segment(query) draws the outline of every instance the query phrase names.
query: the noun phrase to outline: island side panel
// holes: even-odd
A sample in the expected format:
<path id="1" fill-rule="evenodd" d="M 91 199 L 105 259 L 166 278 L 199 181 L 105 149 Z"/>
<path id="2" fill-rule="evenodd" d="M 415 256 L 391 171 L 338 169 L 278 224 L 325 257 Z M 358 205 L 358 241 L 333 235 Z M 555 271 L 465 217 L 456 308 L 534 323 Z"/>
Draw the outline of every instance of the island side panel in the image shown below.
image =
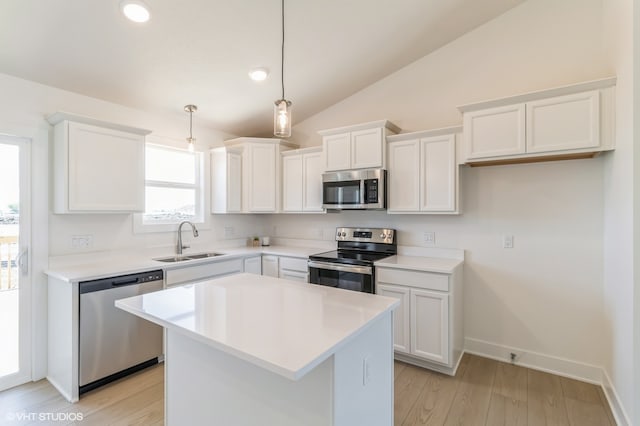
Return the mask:
<path id="1" fill-rule="evenodd" d="M 334 355 L 334 387 L 335 391 L 334 412 L 334 426 L 362 425 L 373 426 L 393 426 L 393 373 L 394 361 L 393 338 L 393 312 L 389 311 L 370 325 Z"/>
<path id="2" fill-rule="evenodd" d="M 167 347 L 165 367 L 166 380 L 165 384 L 166 426 L 193 425 L 225 425 L 252 426 L 265 424 L 282 426 L 317 425 L 333 425 L 333 358 L 329 358 L 298 381 L 290 380 L 230 355 L 169 329 L 167 333 Z"/>

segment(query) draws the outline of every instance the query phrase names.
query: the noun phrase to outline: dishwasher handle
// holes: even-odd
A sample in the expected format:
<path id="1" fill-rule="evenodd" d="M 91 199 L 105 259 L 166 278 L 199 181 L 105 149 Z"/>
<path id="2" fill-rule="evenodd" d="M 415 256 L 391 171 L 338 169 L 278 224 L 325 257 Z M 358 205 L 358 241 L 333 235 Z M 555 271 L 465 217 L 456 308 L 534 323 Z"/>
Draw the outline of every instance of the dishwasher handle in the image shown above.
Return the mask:
<path id="1" fill-rule="evenodd" d="M 120 280 L 113 280 L 112 282 L 112 286 L 119 286 L 131 284 L 136 284 L 140 282 L 140 279 L 136 277 L 137 278 L 128 278 Z"/>

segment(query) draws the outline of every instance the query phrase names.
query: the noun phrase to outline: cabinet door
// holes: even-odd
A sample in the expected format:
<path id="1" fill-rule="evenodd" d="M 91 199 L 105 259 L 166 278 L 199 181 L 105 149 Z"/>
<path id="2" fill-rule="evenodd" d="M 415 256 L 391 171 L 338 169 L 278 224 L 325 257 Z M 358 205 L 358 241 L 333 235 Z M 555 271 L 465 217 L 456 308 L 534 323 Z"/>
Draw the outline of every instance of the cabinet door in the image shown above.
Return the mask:
<path id="1" fill-rule="evenodd" d="M 248 203 L 247 210 L 250 212 L 277 212 L 277 207 L 276 197 L 277 169 L 276 161 L 280 159 L 276 157 L 277 151 L 276 146 L 272 144 L 252 144 L 248 146 L 249 168 L 246 172 L 248 179 L 246 187 L 248 192 Z"/>
<path id="2" fill-rule="evenodd" d="M 437 137 L 425 138 L 420 141 L 420 211 L 455 211 L 456 189 L 456 170 L 455 135 L 445 135 Z"/>
<path id="3" fill-rule="evenodd" d="M 303 156 L 301 155 L 282 156 L 283 178 L 282 185 L 283 189 L 282 210 L 286 212 L 301 212 L 303 209 Z"/>
<path id="4" fill-rule="evenodd" d="M 449 364 L 449 313 L 448 294 L 424 290 L 410 289 L 410 317 L 411 339 L 411 354 L 430 360 L 445 364 Z"/>
<path id="5" fill-rule="evenodd" d="M 323 137 L 323 150 L 325 161 L 324 167 L 325 171 L 346 170 L 351 168 L 351 153 L 350 146 L 351 142 L 350 137 L 351 137 L 350 133 L 344 133 L 342 134 L 332 135 Z"/>
<path id="6" fill-rule="evenodd" d="M 319 212 L 323 211 L 322 204 L 322 152 L 306 154 L 303 155 L 303 203 L 302 210 L 308 212 Z"/>
<path id="7" fill-rule="evenodd" d="M 557 97 L 527 103 L 527 152 L 545 152 L 596 147 L 600 144 L 600 131 L 599 90 Z"/>
<path id="8" fill-rule="evenodd" d="M 237 213 L 241 212 L 242 174 L 242 157 L 240 153 L 232 152 L 227 152 L 226 156 L 227 166 L 227 177 L 226 175 L 227 183 L 227 207 L 226 211 L 229 212 Z"/>
<path id="9" fill-rule="evenodd" d="M 465 113 L 463 119 L 465 144 L 467 149 L 467 158 L 469 159 L 504 156 L 525 153 L 525 104 L 520 104 L 482 110 Z"/>
<path id="10" fill-rule="evenodd" d="M 244 259 L 244 273 L 250 273 L 260 275 L 262 274 L 261 256 L 252 257 Z"/>
<path id="11" fill-rule="evenodd" d="M 351 132 L 351 168 L 357 169 L 362 168 L 378 168 L 383 167 L 383 136 L 381 127 L 358 131 Z"/>
<path id="12" fill-rule="evenodd" d="M 278 256 L 268 255 L 262 255 L 262 274 L 266 276 L 276 277 L 277 279 L 278 275 Z"/>
<path id="13" fill-rule="evenodd" d="M 399 352 L 410 353 L 410 319 L 409 315 L 410 303 L 410 288 L 384 284 L 376 284 L 376 294 L 395 298 L 400 300 L 400 306 L 393 312 L 394 340 L 394 350 Z"/>
<path id="14" fill-rule="evenodd" d="M 388 194 L 389 200 L 388 211 L 392 212 L 419 211 L 420 177 L 420 144 L 418 139 L 391 143 L 388 146 L 389 151 L 388 170 Z"/>
<path id="15" fill-rule="evenodd" d="M 144 194 L 145 186 L 144 163 L 144 136 L 77 123 L 68 122 L 68 210 L 73 211 L 144 211 Z"/>

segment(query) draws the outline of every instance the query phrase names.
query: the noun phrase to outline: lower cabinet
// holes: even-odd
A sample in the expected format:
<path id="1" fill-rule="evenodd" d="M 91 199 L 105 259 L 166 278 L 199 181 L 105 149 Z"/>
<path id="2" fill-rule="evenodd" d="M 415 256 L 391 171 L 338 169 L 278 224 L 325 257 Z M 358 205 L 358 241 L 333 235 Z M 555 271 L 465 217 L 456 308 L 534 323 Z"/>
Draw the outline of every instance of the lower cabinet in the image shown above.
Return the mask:
<path id="1" fill-rule="evenodd" d="M 278 256 L 274 255 L 262 255 L 262 275 L 274 277 L 278 278 L 278 266 L 279 260 Z"/>
<path id="2" fill-rule="evenodd" d="M 165 272 L 165 287 L 169 287 L 190 282 L 240 273 L 243 271 L 243 264 L 242 259 L 238 258 L 224 261 L 218 261 L 190 266 L 174 269 L 170 269 Z"/>
<path id="3" fill-rule="evenodd" d="M 243 262 L 244 269 L 242 270 L 246 273 L 250 273 L 260 275 L 262 274 L 262 267 L 261 256 L 256 256 L 254 257 L 245 258 Z"/>
<path id="4" fill-rule="evenodd" d="M 280 257 L 279 262 L 279 278 L 303 282 L 308 284 L 309 280 L 307 259 L 284 257 Z"/>
<path id="5" fill-rule="evenodd" d="M 445 274 L 390 268 L 376 267 L 376 294 L 396 298 L 402 303 L 394 312 L 394 348 L 397 359 L 448 374 L 454 375 L 463 349 L 462 288 L 461 269 L 457 268 L 452 274 Z"/>

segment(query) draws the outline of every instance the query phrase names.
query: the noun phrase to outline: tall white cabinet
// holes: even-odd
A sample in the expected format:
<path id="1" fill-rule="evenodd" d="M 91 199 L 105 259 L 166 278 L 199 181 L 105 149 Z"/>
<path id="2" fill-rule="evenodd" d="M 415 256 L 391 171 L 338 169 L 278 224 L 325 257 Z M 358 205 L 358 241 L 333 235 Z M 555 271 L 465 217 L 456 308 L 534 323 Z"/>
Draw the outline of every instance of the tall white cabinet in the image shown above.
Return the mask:
<path id="1" fill-rule="evenodd" d="M 322 207 L 322 149 L 318 147 L 286 151 L 281 154 L 282 158 L 282 211 L 290 213 L 319 213 L 324 211 Z"/>
<path id="2" fill-rule="evenodd" d="M 276 213 L 280 211 L 281 197 L 281 153 L 286 150 L 298 148 L 296 144 L 280 139 L 244 137 L 225 141 L 225 147 L 212 150 L 212 204 L 212 212 L 217 213 Z M 220 169 L 215 168 L 220 165 Z"/>
<path id="3" fill-rule="evenodd" d="M 385 119 L 361 124 L 319 131 L 318 133 L 323 136 L 323 171 L 375 168 L 386 168 L 386 137 L 399 132 L 400 128 Z"/>
<path id="4" fill-rule="evenodd" d="M 464 138 L 466 161 L 473 165 L 519 162 L 529 159 L 541 161 L 570 158 L 588 158 L 599 152 L 614 149 L 614 101 L 615 77 L 600 80 L 467 105 L 459 107 L 463 114 Z"/>
<path id="5" fill-rule="evenodd" d="M 53 213 L 118 213 L 143 212 L 145 208 L 145 136 L 151 131 L 101 121 L 65 113 L 57 113 L 48 117 L 48 121 L 54 125 L 53 158 Z"/>
<path id="6" fill-rule="evenodd" d="M 388 147 L 388 213 L 429 213 L 454 214 L 459 212 L 458 199 L 458 168 L 456 156 L 456 142 L 461 136 L 461 126 L 441 129 L 403 134 L 387 137 Z"/>

